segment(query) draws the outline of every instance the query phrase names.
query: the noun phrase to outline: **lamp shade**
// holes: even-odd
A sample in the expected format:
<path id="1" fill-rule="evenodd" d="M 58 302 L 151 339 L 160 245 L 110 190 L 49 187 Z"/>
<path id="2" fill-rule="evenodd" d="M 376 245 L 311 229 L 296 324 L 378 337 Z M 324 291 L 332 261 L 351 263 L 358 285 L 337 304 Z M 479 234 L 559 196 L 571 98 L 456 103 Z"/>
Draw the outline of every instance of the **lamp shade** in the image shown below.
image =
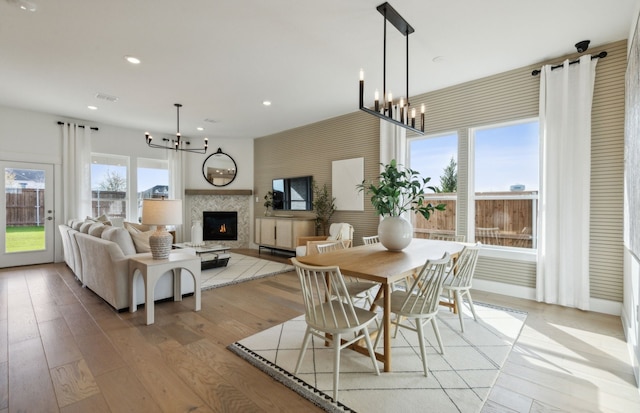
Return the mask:
<path id="1" fill-rule="evenodd" d="M 177 225 L 182 223 L 182 200 L 152 199 L 143 199 L 142 210 L 142 224 L 149 225 Z"/>

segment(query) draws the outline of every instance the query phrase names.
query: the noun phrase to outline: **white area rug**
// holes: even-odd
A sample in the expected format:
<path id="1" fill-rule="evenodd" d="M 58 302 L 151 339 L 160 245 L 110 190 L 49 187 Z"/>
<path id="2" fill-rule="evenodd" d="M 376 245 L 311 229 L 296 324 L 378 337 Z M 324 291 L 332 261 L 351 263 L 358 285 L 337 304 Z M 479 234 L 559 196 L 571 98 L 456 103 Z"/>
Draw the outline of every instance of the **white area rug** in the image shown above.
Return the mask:
<path id="1" fill-rule="evenodd" d="M 327 411 L 394 412 L 479 412 L 523 327 L 527 313 L 475 303 L 479 321 L 474 322 L 469 310 L 465 307 L 465 333 L 461 333 L 457 315 L 442 307 L 437 318 L 446 353 L 441 356 L 431 325 L 426 326 L 429 377 L 424 377 L 416 333 L 400 328 L 397 338 L 392 341 L 392 372 L 384 373 L 380 363 L 381 375 L 376 377 L 368 357 L 349 350 L 342 350 L 341 355 L 338 402 L 332 400 L 332 366 L 333 350 L 314 337 L 313 346 L 308 348 L 300 373 L 295 377 L 293 373 L 306 327 L 303 315 L 228 346 L 230 350 Z"/>
<path id="2" fill-rule="evenodd" d="M 226 267 L 208 269 L 201 272 L 201 289 L 205 290 L 265 277 L 293 270 L 295 268 L 288 264 L 280 263 L 235 253 L 229 253 L 230 257 L 229 261 Z"/>

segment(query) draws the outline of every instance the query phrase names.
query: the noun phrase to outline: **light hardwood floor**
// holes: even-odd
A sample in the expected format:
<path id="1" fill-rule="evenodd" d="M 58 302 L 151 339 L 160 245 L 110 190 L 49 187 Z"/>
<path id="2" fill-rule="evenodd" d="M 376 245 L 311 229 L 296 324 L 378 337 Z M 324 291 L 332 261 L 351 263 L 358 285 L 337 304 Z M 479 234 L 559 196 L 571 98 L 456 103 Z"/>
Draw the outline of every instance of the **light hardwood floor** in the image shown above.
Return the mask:
<path id="1" fill-rule="evenodd" d="M 0 270 L 0 412 L 311 412 L 321 410 L 225 349 L 233 342 L 301 314 L 303 310 L 296 276 L 294 272 L 203 292 L 201 312 L 193 312 L 193 296 L 181 302 L 166 302 L 156 305 L 155 325 L 145 326 L 144 311 L 117 313 L 90 291 L 82 288 L 63 263 Z M 485 412 L 640 411 L 640 393 L 635 387 L 619 318 L 558 307 L 481 292 L 473 292 L 476 301 L 522 309 L 529 313 L 525 327 L 484 408 Z M 261 258 L 285 261 L 286 257 L 262 253 Z M 255 250 L 238 251 L 258 255 Z"/>

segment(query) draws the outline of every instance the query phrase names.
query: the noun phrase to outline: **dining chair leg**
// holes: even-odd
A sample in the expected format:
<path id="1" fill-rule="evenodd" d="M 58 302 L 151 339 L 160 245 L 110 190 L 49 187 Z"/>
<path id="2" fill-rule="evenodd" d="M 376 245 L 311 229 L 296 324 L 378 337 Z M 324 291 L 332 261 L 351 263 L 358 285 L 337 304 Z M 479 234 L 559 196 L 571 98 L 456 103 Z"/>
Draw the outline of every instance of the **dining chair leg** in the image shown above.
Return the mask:
<path id="1" fill-rule="evenodd" d="M 340 361 L 341 339 L 340 334 L 335 334 L 333 338 L 334 342 L 334 367 L 333 388 L 334 386 L 333 393 L 333 398 L 336 402 L 338 399 L 339 371 Z"/>
<path id="2" fill-rule="evenodd" d="M 425 344 L 422 320 L 416 318 L 416 330 L 418 335 L 418 339 L 420 347 L 420 350 L 425 377 L 429 376 L 428 375 L 427 357 L 426 353 Z"/>
<path id="3" fill-rule="evenodd" d="M 469 290 L 466 290 L 465 293 L 468 299 L 469 305 L 473 315 L 475 321 L 477 321 L 477 314 L 476 314 L 472 298 L 470 293 Z"/>
<path id="4" fill-rule="evenodd" d="M 384 332 L 385 318 L 383 317 L 381 322 L 379 326 L 378 327 L 376 337 L 373 346 L 374 352 L 376 348 L 377 350 L 381 337 L 383 336 Z"/>
<path id="5" fill-rule="evenodd" d="M 368 329 L 366 326 L 364 329 L 364 337 L 366 345 L 373 363 L 375 372 L 379 377 L 380 373 L 379 369 L 375 355 L 374 347 L 372 345 Z"/>
<path id="6" fill-rule="evenodd" d="M 431 323 L 438 343 L 440 347 L 440 353 L 444 356 L 445 352 L 442 340 L 440 334 L 436 319 L 437 318 L 433 317 L 431 319 Z"/>
<path id="7" fill-rule="evenodd" d="M 456 308 L 457 306 L 459 319 L 461 330 L 464 334 L 464 327 L 462 306 L 462 295 L 459 290 L 455 290 L 454 294 L 455 296 Z"/>
<path id="8" fill-rule="evenodd" d="M 311 335 L 311 330 L 309 326 L 307 326 L 307 327 L 300 352 L 297 362 L 294 374 L 298 373 L 300 368 L 307 348 L 310 341 Z"/>

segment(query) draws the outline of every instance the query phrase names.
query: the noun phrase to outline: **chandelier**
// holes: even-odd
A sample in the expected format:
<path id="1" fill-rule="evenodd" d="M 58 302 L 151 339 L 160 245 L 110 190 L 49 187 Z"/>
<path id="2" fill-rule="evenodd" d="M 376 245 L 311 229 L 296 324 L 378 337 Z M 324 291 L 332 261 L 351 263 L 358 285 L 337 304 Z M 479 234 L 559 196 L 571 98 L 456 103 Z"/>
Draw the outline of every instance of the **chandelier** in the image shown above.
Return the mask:
<path id="1" fill-rule="evenodd" d="M 179 111 L 183 104 L 175 103 L 174 105 L 177 111 L 177 130 L 175 138 L 171 139 L 167 138 L 162 138 L 163 144 L 156 144 L 152 142 L 153 137 L 147 132 L 145 132 L 145 137 L 147 145 L 153 148 L 172 149 L 177 151 L 181 151 L 204 154 L 207 152 L 208 146 L 208 139 L 204 137 L 204 144 L 203 148 L 195 149 L 187 148 L 186 145 L 190 145 L 190 142 L 182 139 L 180 132 Z"/>
<path id="2" fill-rule="evenodd" d="M 415 32 L 413 28 L 389 3 L 385 2 L 376 8 L 384 17 L 383 65 L 383 102 L 381 106 L 379 96 L 377 89 L 375 92 L 374 99 L 374 109 L 364 106 L 364 74 L 363 70 L 360 71 L 359 92 L 359 108 L 364 111 L 375 116 L 424 136 L 424 117 L 425 107 L 423 103 L 421 107 L 419 129 L 416 125 L 416 108 L 412 107 L 409 101 L 409 34 Z M 398 102 L 393 102 L 392 93 L 386 91 L 386 53 L 387 21 L 391 23 L 400 33 L 406 37 L 406 101 L 401 97 Z"/>

